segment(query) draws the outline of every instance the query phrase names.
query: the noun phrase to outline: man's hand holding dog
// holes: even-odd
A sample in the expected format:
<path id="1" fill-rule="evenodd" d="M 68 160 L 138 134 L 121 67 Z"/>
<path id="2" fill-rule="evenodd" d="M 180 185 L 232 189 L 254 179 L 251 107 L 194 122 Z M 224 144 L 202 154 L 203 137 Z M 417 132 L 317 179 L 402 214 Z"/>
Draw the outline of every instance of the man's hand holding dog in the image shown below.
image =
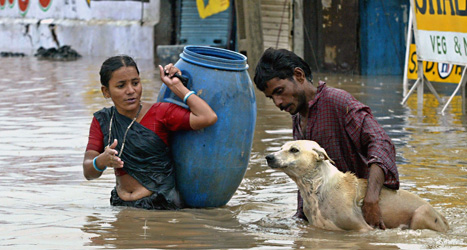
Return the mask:
<path id="1" fill-rule="evenodd" d="M 362 209 L 363 215 L 365 220 L 368 224 L 374 228 L 387 229 L 384 223 L 379 205 L 379 195 L 385 178 L 383 170 L 377 164 L 372 164 L 370 167 L 367 192 L 363 202 Z"/>
<path id="2" fill-rule="evenodd" d="M 366 202 L 364 201 L 362 206 L 362 210 L 364 218 L 367 223 L 368 224 L 374 228 L 386 229 L 385 225 L 383 221 L 380 209 L 378 202 L 374 203 Z"/>

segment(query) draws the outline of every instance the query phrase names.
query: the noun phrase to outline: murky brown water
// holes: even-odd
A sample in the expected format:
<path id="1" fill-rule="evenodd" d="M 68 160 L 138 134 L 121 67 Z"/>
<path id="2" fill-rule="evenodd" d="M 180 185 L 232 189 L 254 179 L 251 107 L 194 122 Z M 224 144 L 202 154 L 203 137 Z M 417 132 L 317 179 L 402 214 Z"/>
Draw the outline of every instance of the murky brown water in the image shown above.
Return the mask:
<path id="1" fill-rule="evenodd" d="M 212 209 L 186 209 L 179 211 L 148 211 L 129 208 L 118 208 L 109 206 L 109 194 L 114 185 L 114 172 L 108 171 L 99 179 L 87 182 L 82 175 L 82 160 L 92 113 L 104 106 L 110 106 L 102 97 L 98 80 L 99 67 L 104 58 L 82 59 L 75 62 L 60 62 L 38 61 L 34 58 L 0 58 L 0 167 L 0 248 L 19 249 L 147 248 L 251 249 L 334 249 L 341 248 L 364 249 L 406 249 L 467 248 L 467 115 L 462 115 L 459 97 L 455 98 L 445 116 L 438 115 L 441 109 L 431 94 L 425 94 L 425 108 L 418 110 L 415 95 L 410 98 L 406 106 L 400 106 L 402 86 L 400 77 L 314 76 L 328 81 L 329 85 L 345 89 L 372 108 L 376 117 L 393 139 L 397 149 L 397 158 L 403 189 L 411 190 L 429 201 L 440 211 L 445 214 L 451 225 L 451 230 L 445 234 L 424 230 L 378 230 L 367 233 L 323 231 L 310 227 L 305 223 L 292 218 L 296 205 L 296 186 L 285 174 L 273 171 L 266 166 L 264 156 L 292 138 L 290 116 L 276 109 L 261 93 L 257 92 L 258 117 L 250 165 L 241 185 L 231 201 L 225 207 Z M 144 100 L 154 102 L 161 84 L 151 62 L 138 61 L 144 82 Z"/>

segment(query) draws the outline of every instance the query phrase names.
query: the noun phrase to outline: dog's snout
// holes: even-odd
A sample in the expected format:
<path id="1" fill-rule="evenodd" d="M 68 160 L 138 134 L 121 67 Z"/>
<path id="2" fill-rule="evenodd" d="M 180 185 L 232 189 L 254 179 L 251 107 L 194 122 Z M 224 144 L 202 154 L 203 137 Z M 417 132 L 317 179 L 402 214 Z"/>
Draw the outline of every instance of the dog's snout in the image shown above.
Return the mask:
<path id="1" fill-rule="evenodd" d="M 265 157 L 268 163 L 273 162 L 274 162 L 275 158 L 273 154 L 270 154 Z"/>
<path id="2" fill-rule="evenodd" d="M 273 153 L 271 154 L 270 154 L 265 157 L 267 161 L 268 166 L 275 169 L 276 168 L 282 168 L 282 166 L 281 166 L 279 158 L 278 159 L 274 153 Z"/>

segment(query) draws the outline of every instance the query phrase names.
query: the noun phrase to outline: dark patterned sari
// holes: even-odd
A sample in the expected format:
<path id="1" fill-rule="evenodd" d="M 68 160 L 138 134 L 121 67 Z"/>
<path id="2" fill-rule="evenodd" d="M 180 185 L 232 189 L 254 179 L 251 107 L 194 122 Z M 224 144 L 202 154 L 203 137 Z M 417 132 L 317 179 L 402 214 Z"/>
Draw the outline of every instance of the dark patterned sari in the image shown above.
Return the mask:
<path id="1" fill-rule="evenodd" d="M 124 136 L 125 132 L 133 120 L 118 113 L 115 107 L 102 109 L 94 114 L 101 127 L 104 137 L 104 143 L 111 142 L 115 139 L 119 140 L 116 149 L 119 153 L 125 140 L 123 151 L 120 157 L 124 163 L 124 170 L 146 188 L 154 193 L 152 195 L 135 201 L 122 201 L 114 188 L 111 195 L 111 205 L 118 206 L 129 206 L 147 209 L 177 209 L 183 206 L 175 186 L 175 180 L 174 165 L 169 148 L 158 135 L 149 129 L 136 122 L 130 127 L 124 141 Z M 109 124 L 113 114 L 113 118 L 110 139 L 109 136 Z"/>

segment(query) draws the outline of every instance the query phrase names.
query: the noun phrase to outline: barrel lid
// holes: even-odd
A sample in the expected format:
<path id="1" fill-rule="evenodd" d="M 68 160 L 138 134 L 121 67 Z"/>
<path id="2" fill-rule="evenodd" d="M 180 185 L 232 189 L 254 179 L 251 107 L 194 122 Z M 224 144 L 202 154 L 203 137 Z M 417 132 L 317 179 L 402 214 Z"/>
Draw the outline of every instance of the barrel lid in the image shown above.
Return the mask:
<path id="1" fill-rule="evenodd" d="M 180 55 L 181 59 L 186 61 L 197 65 L 216 69 L 236 71 L 248 70 L 247 57 L 237 52 L 225 49 L 207 46 L 187 45 L 189 46 L 185 46 L 183 51 Z"/>

